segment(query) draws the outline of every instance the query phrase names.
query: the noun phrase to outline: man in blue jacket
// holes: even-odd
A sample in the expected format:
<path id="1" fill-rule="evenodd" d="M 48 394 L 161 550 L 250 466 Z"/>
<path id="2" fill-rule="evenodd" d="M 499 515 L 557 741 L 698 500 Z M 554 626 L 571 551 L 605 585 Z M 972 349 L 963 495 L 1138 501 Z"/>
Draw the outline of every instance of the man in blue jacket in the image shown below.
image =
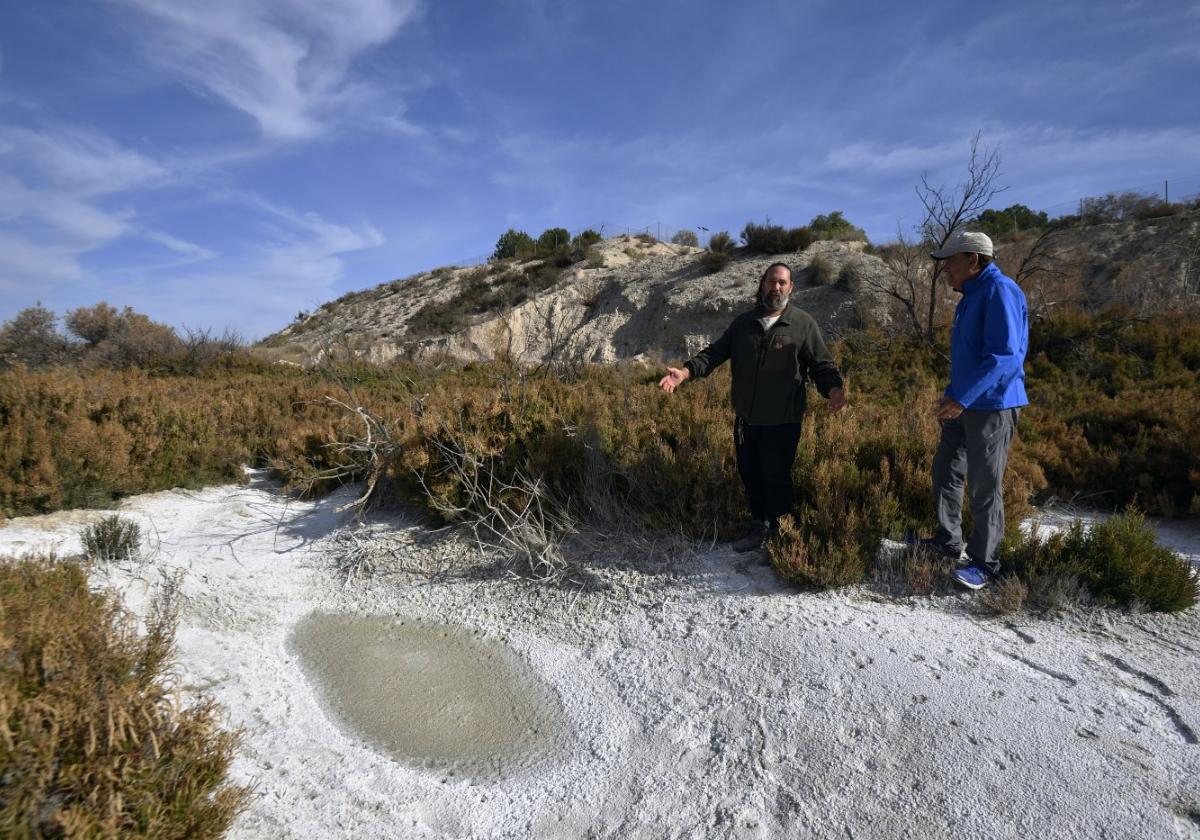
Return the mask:
<path id="1" fill-rule="evenodd" d="M 955 311 L 951 340 L 951 380 L 933 411 L 941 424 L 941 437 L 933 465 L 933 488 L 938 527 L 930 544 L 950 556 L 958 558 L 962 565 L 953 573 L 956 581 L 971 589 L 981 589 L 1000 571 L 996 553 L 1004 532 L 1002 480 L 1021 407 L 1027 405 L 1023 365 L 1028 347 L 1028 316 L 1026 298 L 1020 287 L 994 264 L 991 238 L 979 232 L 957 231 L 931 257 L 942 262 L 943 273 L 950 286 L 963 295 Z M 964 549 L 961 518 L 964 477 L 969 485 L 969 501 L 975 528 Z"/>

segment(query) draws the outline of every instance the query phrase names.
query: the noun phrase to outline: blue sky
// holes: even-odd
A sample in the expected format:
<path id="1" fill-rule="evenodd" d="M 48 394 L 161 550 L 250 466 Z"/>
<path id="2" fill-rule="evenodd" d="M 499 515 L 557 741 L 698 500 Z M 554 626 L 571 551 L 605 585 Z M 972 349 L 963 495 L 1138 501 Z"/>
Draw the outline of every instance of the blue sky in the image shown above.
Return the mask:
<path id="1" fill-rule="evenodd" d="M 296 314 L 344 293 L 489 252 L 505 228 L 652 226 L 739 230 L 750 220 L 796 225 L 838 208 L 880 242 L 919 221 L 913 186 L 923 174 L 951 186 L 963 171 L 973 134 L 1000 152 L 1003 193 L 996 203 L 1063 209 L 1083 196 L 1171 181 L 1173 194 L 1200 192 L 1200 8 L 1196 2 L 1012 2 L 997 4 L 858 2 L 626 2 L 403 0 L 60 0 L 0 6 L 0 321 L 38 300 L 58 313 L 104 300 L 176 326 L 237 330 L 250 339 L 281 329 Z"/>

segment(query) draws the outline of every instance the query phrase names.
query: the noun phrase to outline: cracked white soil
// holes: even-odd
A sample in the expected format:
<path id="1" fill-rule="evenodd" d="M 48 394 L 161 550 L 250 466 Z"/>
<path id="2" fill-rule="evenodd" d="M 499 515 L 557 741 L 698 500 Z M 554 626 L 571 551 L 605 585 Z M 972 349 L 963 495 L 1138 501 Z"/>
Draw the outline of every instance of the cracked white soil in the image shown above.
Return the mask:
<path id="1" fill-rule="evenodd" d="M 805 595 L 782 585 L 771 570 L 719 546 L 641 556 L 626 544 L 589 560 L 592 588 L 542 586 L 484 571 L 473 547 L 398 516 L 357 526 L 335 511 L 348 492 L 314 503 L 287 501 L 257 479 L 248 486 L 165 492 L 128 499 L 120 509 L 148 532 L 147 563 L 98 573 L 95 583 L 116 588 L 134 611 L 145 613 L 163 579 L 177 575 L 183 600 L 178 631 L 177 684 L 186 697 L 204 693 L 219 701 L 226 724 L 245 730 L 233 777 L 255 785 L 251 806 L 230 832 L 233 837 L 484 838 L 965 837 L 1200 838 L 1200 617 L 1195 609 L 1173 616 L 1104 614 L 1051 621 L 983 618 L 970 609 L 970 595 L 891 601 L 864 589 Z M 403 765 L 372 749 L 328 714 L 288 640 L 295 623 L 315 611 L 453 624 L 508 644 L 559 699 L 566 725 L 550 753 L 505 778 L 485 779 Z M 78 530 L 103 512 L 74 511 L 10 521 L 0 529 L 0 553 L 78 550 Z M 388 559 L 372 578 L 342 583 L 332 567 L 347 528 L 374 540 Z M 1200 556 L 1200 538 L 1160 527 L 1176 551 Z"/>

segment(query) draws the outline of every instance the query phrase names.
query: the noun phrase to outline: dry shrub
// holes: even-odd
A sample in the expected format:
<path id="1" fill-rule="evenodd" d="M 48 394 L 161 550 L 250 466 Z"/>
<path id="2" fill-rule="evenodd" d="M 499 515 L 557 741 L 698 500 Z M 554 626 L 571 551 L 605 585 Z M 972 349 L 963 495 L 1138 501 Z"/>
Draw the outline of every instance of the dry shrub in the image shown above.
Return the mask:
<path id="1" fill-rule="evenodd" d="M 904 582 L 909 592 L 920 595 L 928 595 L 948 589 L 954 564 L 944 557 L 929 551 L 912 551 L 907 554 L 903 572 Z"/>
<path id="2" fill-rule="evenodd" d="M 855 292 L 860 290 L 866 270 L 861 259 L 849 260 L 843 264 L 836 277 L 836 285 L 846 291 Z"/>
<path id="3" fill-rule="evenodd" d="M 7 515 L 104 504 L 123 494 L 241 479 L 241 464 L 268 466 L 295 486 L 317 495 L 348 481 L 370 480 L 378 495 L 424 506 L 431 514 L 463 507 L 473 479 L 447 469 L 440 446 L 452 446 L 484 465 L 514 507 L 529 501 L 518 489 L 525 479 L 545 489 L 573 522 L 595 521 L 595 506 L 630 511 L 641 527 L 699 538 L 733 536 L 745 513 L 733 453 L 727 367 L 666 397 L 653 386 L 660 372 L 637 367 L 580 366 L 567 377 L 504 363 L 388 368 L 361 365 L 318 371 L 284 370 L 229 360 L 191 375 L 155 375 L 139 370 L 0 372 L 0 507 Z M 1004 481 L 1007 519 L 1015 527 L 1047 485 L 1060 495 L 1111 490 L 1119 498 L 1139 496 L 1150 509 L 1184 512 L 1195 507 L 1200 451 L 1190 442 L 1200 438 L 1200 326 L 1181 320 L 1129 325 L 1089 316 L 1066 316 L 1035 333 L 1028 380 L 1033 404 L 1023 415 Z M 847 337 L 836 349 L 851 385 L 851 407 L 831 418 L 815 395 L 802 433 L 794 474 L 797 492 L 796 525 L 811 556 L 850 566 L 874 555 L 879 537 L 926 529 L 933 518 L 929 475 L 939 430 L 929 411 L 948 375 L 945 356 L 934 346 L 866 331 Z M 388 450 L 344 446 L 362 434 L 364 413 L 382 420 Z M 913 570 L 915 591 L 937 584 L 935 570 Z"/>
<path id="4" fill-rule="evenodd" d="M 1046 321 L 1044 327 L 1032 333 L 1027 375 L 1032 401 L 1028 424 L 1022 417 L 1022 437 L 1043 469 L 1051 491 L 1066 499 L 1078 494 L 1101 494 L 1093 503 L 1120 508 L 1134 502 L 1152 514 L 1186 515 L 1200 487 L 1192 476 L 1200 472 L 1200 450 L 1193 443 L 1200 438 L 1200 323 L 1185 314 L 1163 314 L 1147 322 L 1117 308 L 1095 315 L 1064 313 Z"/>
<path id="5" fill-rule="evenodd" d="M 1094 606 L 1096 602 L 1086 584 L 1076 575 L 1067 573 L 1059 575 L 1048 574 L 1037 577 L 1027 584 L 1028 591 L 1026 606 L 1029 610 L 1042 614 L 1050 614 L 1068 610 L 1085 609 Z"/>
<path id="6" fill-rule="evenodd" d="M 984 589 L 977 600 L 977 604 L 984 610 L 996 615 L 1007 615 L 1020 611 L 1024 606 L 1029 594 L 1028 586 L 1017 575 L 1006 575 L 997 579 Z"/>
<path id="7" fill-rule="evenodd" d="M 137 636 L 135 622 L 111 596 L 90 592 L 85 571 L 75 562 L 25 560 L 0 562 L 0 703 L 5 715 L 0 744 L 0 831 L 6 837 L 73 836 L 151 838 L 213 838 L 222 836 L 244 806 L 248 791 L 225 781 L 237 738 L 219 729 L 214 705 L 206 700 L 185 710 L 178 709 L 163 680 L 172 654 L 174 617 L 168 607 L 149 619 L 145 636 Z"/>
<path id="8" fill-rule="evenodd" d="M 190 487 L 243 480 L 242 464 L 266 465 L 272 458 L 336 458 L 322 447 L 352 422 L 321 398 L 340 387 L 317 374 L 277 371 L 264 373 L 216 368 L 194 376 L 155 376 L 135 368 L 118 371 L 99 369 L 85 373 L 77 370 L 9 371 L 0 374 L 0 489 L 0 512 L 8 516 L 40 513 L 64 508 L 105 506 L 121 496 L 181 486 Z M 391 386 L 386 380 L 374 386 L 386 394 Z"/>
<path id="9" fill-rule="evenodd" d="M 124 563 L 134 560 L 140 555 L 141 527 L 136 522 L 114 515 L 105 517 L 83 528 L 80 535 L 85 554 L 92 562 L 101 564 Z"/>
<path id="10" fill-rule="evenodd" d="M 707 250 L 700 255 L 700 263 L 706 274 L 713 274 L 722 271 L 729 263 L 730 256 L 728 251 L 718 250 Z"/>
<path id="11" fill-rule="evenodd" d="M 804 588 L 822 590 L 861 583 L 866 573 L 866 563 L 859 546 L 855 545 L 852 539 L 838 538 L 831 540 L 814 539 L 812 535 L 804 533 L 791 516 L 780 518 L 778 534 L 767 543 L 768 555 L 779 574 L 788 582 Z"/>
<path id="12" fill-rule="evenodd" d="M 826 286 L 835 282 L 836 278 L 832 263 L 825 257 L 821 255 L 815 255 L 805 269 L 805 276 L 809 284 L 815 286 Z"/>
<path id="13" fill-rule="evenodd" d="M 670 242 L 677 245 L 691 247 L 699 247 L 699 240 L 697 234 L 689 229 L 681 229 L 671 236 Z"/>

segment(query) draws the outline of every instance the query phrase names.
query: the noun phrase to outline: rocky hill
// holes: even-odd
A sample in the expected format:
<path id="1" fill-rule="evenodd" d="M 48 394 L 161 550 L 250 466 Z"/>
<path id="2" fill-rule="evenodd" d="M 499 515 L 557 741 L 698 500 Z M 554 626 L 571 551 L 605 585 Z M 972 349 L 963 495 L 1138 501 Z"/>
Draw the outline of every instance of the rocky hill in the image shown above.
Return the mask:
<path id="1" fill-rule="evenodd" d="M 862 242 L 817 241 L 801 252 L 774 256 L 736 254 L 722 270 L 708 274 L 701 249 L 667 244 L 644 235 L 615 237 L 595 244 L 584 260 L 560 267 L 548 261 L 503 261 L 470 268 L 446 267 L 344 296 L 309 313 L 260 344 L 272 357 L 306 366 L 334 354 L 350 353 L 377 363 L 406 359 L 426 363 L 443 360 L 472 361 L 506 358 L 525 363 L 561 360 L 605 363 L 626 359 L 680 360 L 706 345 L 722 331 L 734 315 L 750 306 L 760 276 L 769 264 L 779 259 L 793 266 L 796 288 L 791 301 L 814 316 L 827 335 L 836 335 L 865 320 L 902 325 L 903 317 L 880 287 L 892 282 L 884 257 Z M 1022 268 L 1031 274 L 1023 279 L 1035 310 L 1070 303 L 1096 307 L 1119 301 L 1146 308 L 1200 296 L 1200 213 L 1194 211 L 1160 219 L 1068 226 L 1045 238 L 1030 234 L 998 245 L 997 261 L 1014 277 Z"/>
<path id="2" fill-rule="evenodd" d="M 643 358 L 678 359 L 699 349 L 719 335 L 734 315 L 750 306 L 761 274 L 770 263 L 780 259 L 794 266 L 796 285 L 793 302 L 813 315 L 826 330 L 835 333 L 854 323 L 873 296 L 851 290 L 851 278 L 886 274 L 881 258 L 865 252 L 865 243 L 819 241 L 800 253 L 775 256 L 734 256 L 723 270 L 709 274 L 701 263 L 702 249 L 658 242 L 649 237 L 620 236 L 594 245 L 588 260 L 558 269 L 543 261 L 505 262 L 472 268 L 444 268 L 348 295 L 324 306 L 261 342 L 279 358 L 302 364 L 314 363 L 329 354 L 348 349 L 376 363 L 402 358 L 426 362 L 450 358 L 465 361 L 505 358 L 532 364 L 552 358 L 596 362 Z"/>

